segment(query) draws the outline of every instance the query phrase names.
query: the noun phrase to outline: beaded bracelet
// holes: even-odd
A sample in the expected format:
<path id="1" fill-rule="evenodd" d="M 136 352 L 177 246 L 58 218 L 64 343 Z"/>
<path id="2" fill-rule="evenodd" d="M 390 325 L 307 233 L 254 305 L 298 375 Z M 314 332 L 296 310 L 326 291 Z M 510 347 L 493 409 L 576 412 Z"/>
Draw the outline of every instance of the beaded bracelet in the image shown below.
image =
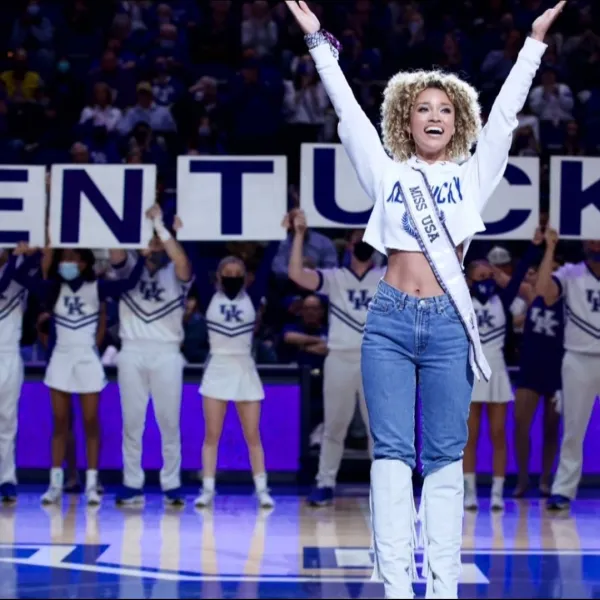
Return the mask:
<path id="1" fill-rule="evenodd" d="M 330 46 L 332 53 L 337 61 L 339 58 L 339 54 L 342 48 L 340 42 L 330 33 L 322 29 L 314 33 L 304 35 L 304 38 L 309 50 L 326 43 Z"/>

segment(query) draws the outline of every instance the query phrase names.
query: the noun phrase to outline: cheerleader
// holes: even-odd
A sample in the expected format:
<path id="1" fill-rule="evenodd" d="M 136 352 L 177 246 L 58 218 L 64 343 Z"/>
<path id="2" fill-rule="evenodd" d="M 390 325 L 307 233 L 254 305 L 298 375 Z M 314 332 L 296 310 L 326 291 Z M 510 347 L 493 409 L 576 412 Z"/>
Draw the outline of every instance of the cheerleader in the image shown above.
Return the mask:
<path id="1" fill-rule="evenodd" d="M 486 358 L 492 370 L 491 378 L 487 382 L 483 380 L 475 381 L 473 391 L 468 423 L 469 434 L 464 456 L 464 481 L 465 487 L 464 504 L 466 509 L 475 510 L 478 505 L 476 487 L 476 450 L 479 437 L 481 419 L 484 405 L 486 405 L 493 449 L 493 481 L 491 495 L 491 510 L 500 510 L 504 508 L 503 493 L 507 457 L 506 442 L 506 417 L 508 403 L 514 400 L 511 383 L 504 357 L 504 347 L 507 327 L 513 323 L 510 307 L 521 290 L 521 285 L 530 266 L 537 255 L 544 235 L 537 229 L 532 245 L 518 265 L 510 279 L 496 276 L 493 267 L 486 261 L 474 261 L 467 267 L 467 276 L 478 324 L 479 333 Z"/>
<path id="2" fill-rule="evenodd" d="M 547 503 L 548 510 L 567 510 L 576 496 L 582 473 L 584 442 L 597 397 L 600 393 L 600 308 L 600 239 L 583 241 L 584 260 L 573 264 L 567 263 L 551 274 L 547 268 L 540 268 L 538 275 L 538 290 L 543 294 L 546 305 L 553 306 L 562 296 L 565 308 L 564 353 L 561 370 L 561 396 L 562 436 L 558 466 Z"/>
<path id="3" fill-rule="evenodd" d="M 87 465 L 85 491 L 88 505 L 99 505 L 98 478 L 99 436 L 98 409 L 99 396 L 106 382 L 98 351 L 96 338 L 101 305 L 109 297 L 115 298 L 135 285 L 142 272 L 143 260 L 139 260 L 130 277 L 123 281 L 110 281 L 97 278 L 94 271 L 95 257 L 90 249 L 61 249 L 53 252 L 47 248 L 45 261 L 51 261 L 47 277 L 28 276 L 26 263 L 17 271 L 16 279 L 27 289 L 38 296 L 42 303 L 51 311 L 56 333 L 55 345 L 47 367 L 44 382 L 50 389 L 54 423 L 52 442 L 52 464 L 49 490 L 41 497 L 44 505 L 57 504 L 62 497 L 64 482 L 63 468 L 70 425 L 70 409 L 73 394 L 78 394 L 81 402 L 86 438 Z"/>
<path id="4" fill-rule="evenodd" d="M 264 391 L 252 353 L 253 335 L 257 328 L 257 316 L 262 298 L 262 284 L 270 270 L 269 256 L 265 256 L 260 269 L 251 285 L 246 287 L 247 274 L 244 262 L 236 257 L 230 256 L 223 259 L 218 266 L 216 291 L 211 299 L 206 312 L 206 321 L 209 334 L 210 352 L 199 392 L 203 398 L 203 410 L 205 425 L 205 437 L 202 450 L 203 476 L 203 488 L 195 503 L 196 507 L 206 507 L 212 504 L 214 497 L 218 446 L 229 400 L 235 404 L 248 449 L 258 503 L 263 508 L 273 508 L 274 502 L 268 491 L 263 448 L 259 429 L 261 409 Z M 277 244 L 272 244 L 266 254 L 273 254 Z"/>
<path id="5" fill-rule="evenodd" d="M 14 278 L 15 270 L 23 259 L 17 255 L 17 251 L 9 252 L 0 248 L 0 416 L 0 501 L 4 504 L 13 504 L 17 499 L 17 485 L 15 461 L 15 440 L 17 435 L 18 417 L 18 406 L 24 375 L 23 363 L 20 351 L 20 342 L 22 335 L 22 325 L 27 295 L 25 290 Z"/>
<path id="6" fill-rule="evenodd" d="M 530 430 L 541 397 L 545 397 L 543 429 L 544 434 L 542 468 L 539 484 L 539 490 L 542 496 L 549 496 L 551 475 L 558 450 L 560 417 L 557 395 L 561 389 L 561 370 L 564 351 L 563 347 L 564 331 L 564 304 L 561 297 L 552 305 L 546 304 L 542 290 L 538 284 L 538 273 L 541 281 L 545 281 L 561 266 L 555 257 L 555 250 L 558 239 L 556 231 L 549 228 L 545 233 L 546 249 L 538 271 L 533 273 L 531 278 L 532 290 L 527 299 L 528 305 L 520 354 L 520 367 L 515 405 L 515 443 L 518 472 L 518 483 L 514 493 L 514 497 L 523 497 L 529 485 Z"/>
<path id="7" fill-rule="evenodd" d="M 69 426 L 69 432 L 66 445 L 65 456 L 65 472 L 66 478 L 63 492 L 69 494 L 80 494 L 82 490 L 77 464 L 77 445 L 75 431 L 75 411 L 72 403 L 70 407 Z M 38 317 L 36 327 L 39 341 L 45 352 L 46 361 L 51 356 L 56 340 L 56 329 L 53 325 L 52 314 L 48 312 L 42 311 Z M 97 347 L 101 347 L 106 331 L 106 307 L 103 302 L 100 310 L 96 337 Z M 104 491 L 100 481 L 98 481 L 97 488 L 98 493 L 102 495 Z"/>
<path id="8" fill-rule="evenodd" d="M 144 502 L 145 473 L 142 467 L 143 438 L 148 404 L 151 397 L 161 440 L 162 466 L 159 477 L 165 504 L 174 507 L 182 507 L 185 501 L 181 486 L 181 435 L 180 426 L 184 363 L 180 348 L 184 338 L 183 320 L 185 300 L 194 282 L 192 267 L 185 251 L 174 235 L 182 224 L 176 215 L 170 229 L 165 226 L 161 207 L 155 204 L 145 214 L 152 222 L 155 234 L 150 242 L 150 253 L 146 261 L 139 284 L 123 295 L 119 303 L 119 335 L 122 347 L 116 360 L 123 421 L 123 485 L 116 498 L 117 506 L 138 505 Z M 110 259 L 118 278 L 126 279 L 136 263 L 134 256 L 121 251 L 112 251 Z"/>
<path id="9" fill-rule="evenodd" d="M 302 250 L 306 237 L 306 221 L 303 211 L 297 211 L 293 224 L 295 231 L 289 265 L 289 278 L 304 289 L 327 295 L 329 300 L 329 329 L 327 343 L 328 352 L 323 371 L 324 430 L 316 484 L 307 501 L 313 506 L 324 506 L 333 503 L 334 490 L 344 451 L 344 443 L 355 411 L 357 398 L 362 418 L 368 428 L 368 417 L 360 375 L 360 350 L 369 302 L 375 294 L 380 280 L 384 275 L 384 270 L 374 268 L 372 257 L 374 249 L 364 241 L 354 241 L 349 245 L 353 253 L 349 267 L 313 270 L 303 267 Z M 371 455 L 372 442 L 369 438 L 369 454 Z M 361 240 L 360 230 L 355 239 Z"/>

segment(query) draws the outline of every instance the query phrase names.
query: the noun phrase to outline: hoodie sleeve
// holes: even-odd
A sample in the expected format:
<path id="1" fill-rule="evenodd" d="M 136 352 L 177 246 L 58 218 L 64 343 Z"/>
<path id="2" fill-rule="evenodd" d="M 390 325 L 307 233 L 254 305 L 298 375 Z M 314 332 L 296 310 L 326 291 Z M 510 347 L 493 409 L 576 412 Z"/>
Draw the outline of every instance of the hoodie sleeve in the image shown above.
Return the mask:
<path id="1" fill-rule="evenodd" d="M 520 52 L 518 58 L 493 105 L 486 124 L 479 137 L 475 153 L 463 166 L 461 181 L 462 188 L 475 203 L 477 209 L 481 213 L 492 194 L 504 176 L 513 139 L 513 133 L 518 125 L 517 115 L 522 109 L 528 96 L 531 85 L 538 69 L 547 45 L 529 37 Z"/>

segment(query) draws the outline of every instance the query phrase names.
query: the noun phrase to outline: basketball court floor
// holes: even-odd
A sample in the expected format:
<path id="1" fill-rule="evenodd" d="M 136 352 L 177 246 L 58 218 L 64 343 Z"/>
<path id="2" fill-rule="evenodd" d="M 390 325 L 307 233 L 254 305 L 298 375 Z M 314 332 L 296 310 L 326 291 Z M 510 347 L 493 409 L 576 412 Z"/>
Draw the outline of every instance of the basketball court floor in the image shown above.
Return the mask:
<path id="1" fill-rule="evenodd" d="M 192 491 L 185 509 L 164 508 L 160 494 L 148 494 L 144 508 L 123 510 L 115 507 L 112 494 L 107 493 L 101 507 L 89 510 L 79 496 L 65 496 L 62 507 L 42 508 L 39 503 L 40 490 L 31 488 L 20 495 L 16 507 L 0 507 L 0 598 L 383 598 L 383 586 L 369 581 L 373 557 L 369 551 L 368 496 L 366 487 L 346 487 L 334 507 L 312 509 L 295 493 L 274 490 L 277 506 L 269 513 L 258 509 L 252 494 L 220 493 L 212 510 L 194 510 Z M 575 502 L 570 512 L 556 514 L 547 512 L 541 499 L 508 500 L 504 513 L 491 513 L 484 498 L 478 512 L 465 515 L 463 569 L 460 598 L 600 598 L 600 499 L 583 499 Z M 424 597 L 424 581 L 415 582 L 416 597 Z"/>

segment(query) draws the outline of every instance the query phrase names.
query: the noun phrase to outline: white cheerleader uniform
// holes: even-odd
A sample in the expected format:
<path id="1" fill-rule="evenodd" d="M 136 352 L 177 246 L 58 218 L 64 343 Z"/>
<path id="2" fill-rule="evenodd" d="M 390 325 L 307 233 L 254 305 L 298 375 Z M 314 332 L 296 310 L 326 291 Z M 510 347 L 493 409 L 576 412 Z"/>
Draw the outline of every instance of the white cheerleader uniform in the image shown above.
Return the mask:
<path id="1" fill-rule="evenodd" d="M 18 405 L 24 377 L 24 369 L 20 349 L 23 316 L 26 304 L 27 292 L 20 284 L 13 279 L 15 264 L 24 262 L 21 256 L 17 260 L 12 254 L 6 263 L 0 269 L 0 412 L 3 416 L 0 420 L 0 484 L 11 483 L 16 485 L 15 448 L 15 440 L 17 435 L 18 419 Z"/>
<path id="2" fill-rule="evenodd" d="M 256 309 L 247 291 L 240 292 L 236 298 L 231 301 L 222 291 L 217 291 L 212 297 L 206 313 L 206 321 L 209 334 L 210 355 L 207 361 L 199 392 L 204 396 L 225 401 L 259 401 L 264 399 L 264 390 L 252 353 L 253 336 L 256 320 Z"/>
<path id="3" fill-rule="evenodd" d="M 184 337 L 183 321 L 185 301 L 194 280 L 182 281 L 178 278 L 174 262 L 168 260 L 162 267 L 150 270 L 144 267 L 138 283 L 129 291 L 123 294 L 119 306 L 119 334 L 123 345 L 117 357 L 118 378 L 123 422 L 123 482 L 126 487 L 140 491 L 145 485 L 145 475 L 142 466 L 142 445 L 148 406 L 151 397 L 161 439 L 163 464 L 160 473 L 160 483 L 163 491 L 175 490 L 181 486 L 181 439 L 180 420 L 184 367 L 185 362 L 180 350 Z M 129 253 L 124 263 L 113 266 L 120 277 L 126 277 L 135 266 L 134 254 Z"/>
<path id="4" fill-rule="evenodd" d="M 477 299 L 473 297 L 473 306 L 478 319 L 479 333 L 485 357 L 489 364 L 492 372 L 489 381 L 482 380 L 475 380 L 472 395 L 472 402 L 481 403 L 505 403 L 515 400 L 504 356 L 504 350 L 507 322 L 506 311 L 503 303 L 499 295 L 493 295 L 484 305 Z"/>
<path id="5" fill-rule="evenodd" d="M 514 400 L 514 393 L 504 357 L 504 350 L 507 327 L 512 325 L 512 308 L 518 295 L 520 286 L 529 268 L 535 261 L 539 254 L 539 246 L 531 244 L 517 265 L 511 278 L 505 289 L 500 288 L 484 305 L 476 297 L 472 298 L 474 309 L 477 317 L 479 334 L 484 354 L 492 372 L 489 381 L 475 379 L 472 395 L 472 402 L 485 403 L 507 403 Z"/>
<path id="6" fill-rule="evenodd" d="M 58 282 L 22 275 L 19 280 L 30 290 L 36 292 L 45 300 L 56 297 L 53 308 L 53 317 L 56 333 L 56 341 L 46 371 L 44 382 L 47 387 L 66 393 L 89 394 L 101 392 L 106 384 L 104 369 L 97 349 L 96 338 L 101 303 L 110 297 L 117 298 L 136 284 L 141 274 L 144 261 L 140 260 L 128 279 L 120 281 L 109 281 L 103 280 L 85 281 L 79 278 L 69 282 Z M 58 296 L 53 294 L 58 288 Z"/>
<path id="7" fill-rule="evenodd" d="M 101 300 L 99 296 L 98 281 L 80 283 L 72 287 L 69 283 L 62 283 L 57 301 L 54 307 L 53 315 L 56 328 L 56 344 L 52 352 L 46 371 L 44 382 L 49 388 L 69 393 L 98 393 L 106 386 L 105 374 L 96 345 L 96 338 Z"/>

